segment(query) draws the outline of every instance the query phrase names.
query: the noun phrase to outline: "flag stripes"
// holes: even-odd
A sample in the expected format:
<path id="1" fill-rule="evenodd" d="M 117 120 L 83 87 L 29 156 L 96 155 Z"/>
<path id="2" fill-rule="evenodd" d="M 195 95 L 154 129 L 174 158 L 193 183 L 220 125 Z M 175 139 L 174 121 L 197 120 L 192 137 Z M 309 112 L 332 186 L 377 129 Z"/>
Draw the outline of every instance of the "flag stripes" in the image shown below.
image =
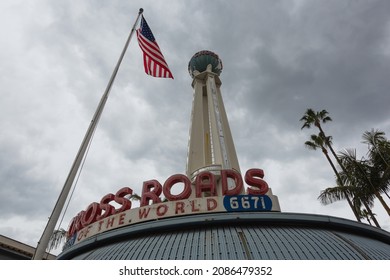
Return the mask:
<path id="1" fill-rule="evenodd" d="M 154 77 L 169 78 L 173 78 L 173 76 L 157 43 L 151 31 L 143 16 L 141 22 L 141 27 L 137 30 L 137 34 L 138 42 L 140 47 L 143 52 L 144 65 L 145 73 Z"/>

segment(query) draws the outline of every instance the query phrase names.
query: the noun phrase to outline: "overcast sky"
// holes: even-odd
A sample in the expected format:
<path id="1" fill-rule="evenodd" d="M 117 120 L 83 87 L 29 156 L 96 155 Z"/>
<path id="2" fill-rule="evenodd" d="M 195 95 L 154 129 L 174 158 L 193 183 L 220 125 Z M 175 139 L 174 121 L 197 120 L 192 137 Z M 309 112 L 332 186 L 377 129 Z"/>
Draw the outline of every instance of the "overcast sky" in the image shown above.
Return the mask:
<path id="1" fill-rule="evenodd" d="M 134 35 L 120 69 L 96 132 L 86 161 L 61 227 L 67 229 L 70 219 L 89 204 L 127 185 L 140 194 L 143 181 L 157 179 L 162 183 L 171 175 L 185 172 L 193 90 L 187 68 L 189 59 L 199 50 L 212 50 L 223 60 L 222 93 L 242 173 L 251 168 L 263 168 L 267 182 L 279 200 L 283 212 L 313 213 L 355 219 L 345 200 L 325 207 L 317 200 L 321 190 L 335 185 L 334 173 L 321 151 L 309 151 L 303 144 L 317 130 L 302 129 L 299 121 L 307 108 L 328 111 L 333 121 L 322 126 L 326 133 L 332 135 L 335 151 L 356 147 L 359 158 L 367 152 L 360 136 L 367 130 L 380 129 L 390 138 L 390 1 L 273 1 L 208 1 L 204 0 L 176 1 L 96 1 L 2 0 L 0 4 L 0 83 L 1 87 L 0 118 L 0 234 L 36 246 L 66 178 L 79 147 L 140 8 L 144 8 L 144 15 L 176 79 L 160 79 L 147 76 L 143 69 L 142 54 Z M 382 228 L 390 231 L 390 220 L 377 200 L 373 209 Z"/>

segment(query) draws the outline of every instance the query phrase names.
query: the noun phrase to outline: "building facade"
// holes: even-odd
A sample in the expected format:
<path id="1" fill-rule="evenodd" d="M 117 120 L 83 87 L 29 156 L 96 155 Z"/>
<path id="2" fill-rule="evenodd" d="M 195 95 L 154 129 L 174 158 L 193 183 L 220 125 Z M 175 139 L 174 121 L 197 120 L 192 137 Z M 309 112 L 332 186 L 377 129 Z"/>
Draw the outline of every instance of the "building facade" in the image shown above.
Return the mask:
<path id="1" fill-rule="evenodd" d="M 35 248 L 31 246 L 26 244 L 10 238 L 3 235 L 0 235 L 0 260 L 30 260 L 35 252 Z M 56 259 L 56 256 L 52 254 L 48 253 L 46 253 L 43 259 L 48 260 L 52 260 Z"/>

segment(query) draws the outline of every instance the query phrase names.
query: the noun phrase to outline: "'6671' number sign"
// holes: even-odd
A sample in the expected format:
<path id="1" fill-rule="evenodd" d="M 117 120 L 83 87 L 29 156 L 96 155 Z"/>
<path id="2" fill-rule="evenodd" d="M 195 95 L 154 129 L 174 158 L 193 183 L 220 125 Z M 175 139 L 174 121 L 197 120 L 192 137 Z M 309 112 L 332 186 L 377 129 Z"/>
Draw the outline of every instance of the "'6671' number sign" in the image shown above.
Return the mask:
<path id="1" fill-rule="evenodd" d="M 238 195 L 236 196 L 225 196 L 223 203 L 225 208 L 228 212 L 233 211 L 270 211 L 272 208 L 272 201 L 269 196 L 263 195 Z"/>

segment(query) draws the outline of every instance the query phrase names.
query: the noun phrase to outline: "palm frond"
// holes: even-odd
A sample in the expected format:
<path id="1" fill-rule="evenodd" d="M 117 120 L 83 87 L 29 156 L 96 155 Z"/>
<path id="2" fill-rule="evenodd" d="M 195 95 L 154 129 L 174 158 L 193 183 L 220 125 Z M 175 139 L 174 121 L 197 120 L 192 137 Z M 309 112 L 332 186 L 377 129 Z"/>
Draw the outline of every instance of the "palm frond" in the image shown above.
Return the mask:
<path id="1" fill-rule="evenodd" d="M 54 249 L 56 249 L 65 241 L 67 232 L 65 229 L 61 228 L 59 229 L 54 231 L 50 239 L 47 250 L 48 249 L 50 251 Z"/>
<path id="2" fill-rule="evenodd" d="M 317 199 L 319 200 L 321 204 L 326 205 L 333 203 L 337 201 L 343 200 L 347 198 L 346 195 L 350 193 L 350 188 L 345 186 L 338 186 L 334 187 L 331 187 L 321 191 L 321 192 Z"/>
<path id="3" fill-rule="evenodd" d="M 131 200 L 140 201 L 141 200 L 141 196 L 135 193 L 131 195 L 130 198 Z"/>

